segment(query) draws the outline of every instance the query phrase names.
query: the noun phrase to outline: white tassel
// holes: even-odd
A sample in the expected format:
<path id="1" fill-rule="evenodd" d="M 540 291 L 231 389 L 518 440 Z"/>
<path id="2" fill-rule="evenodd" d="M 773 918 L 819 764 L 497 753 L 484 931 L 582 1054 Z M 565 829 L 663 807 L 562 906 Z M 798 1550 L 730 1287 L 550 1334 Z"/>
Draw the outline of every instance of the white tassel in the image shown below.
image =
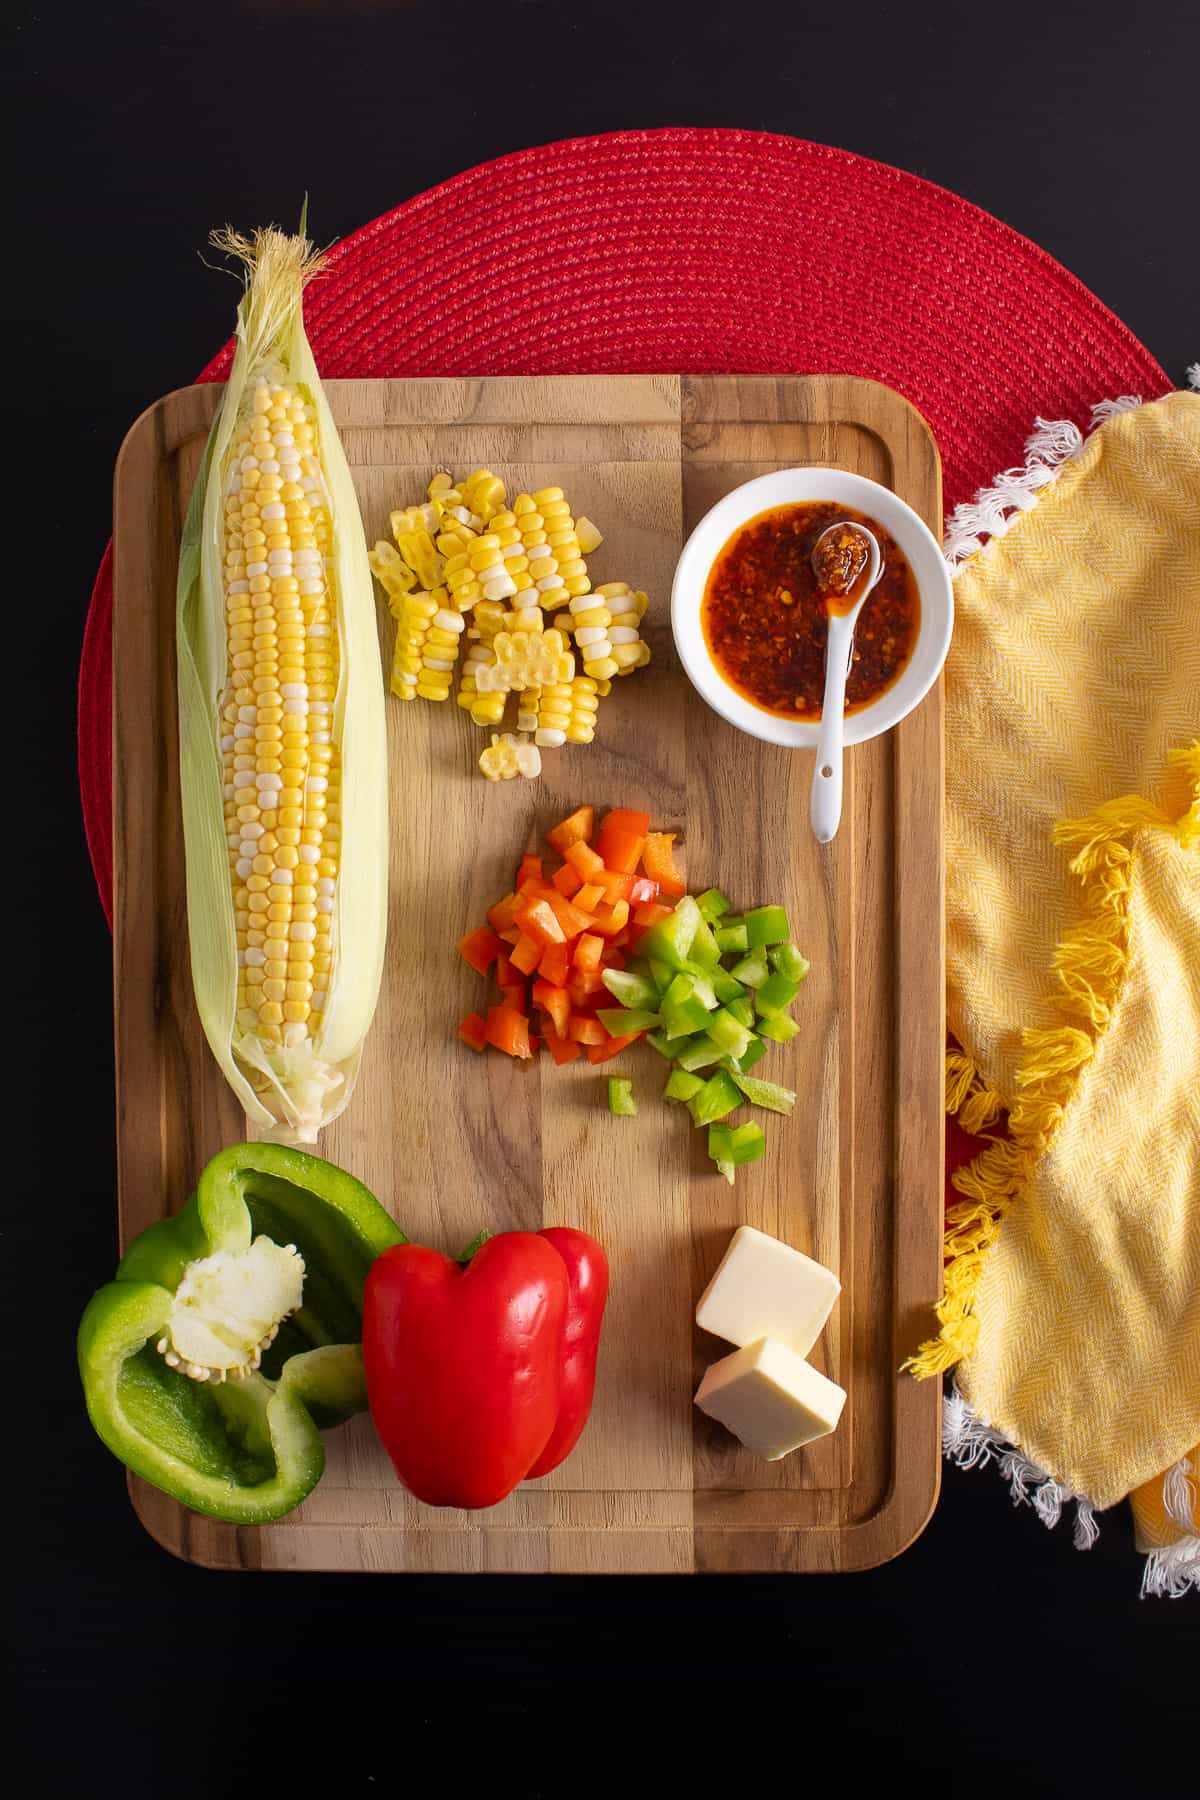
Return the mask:
<path id="1" fill-rule="evenodd" d="M 946 559 L 952 568 L 984 547 L 984 541 L 1004 535 L 1019 512 L 1030 510 L 1035 505 L 1040 491 L 1054 480 L 1064 463 L 1080 453 L 1084 439 L 1078 427 L 1070 420 L 1050 421 L 1037 417 L 1033 432 L 1025 443 L 1025 465 L 1002 472 L 989 488 L 982 489 L 973 501 L 956 506 L 948 523 L 943 548 Z"/>
<path id="2" fill-rule="evenodd" d="M 1031 1460 L 998 1431 L 982 1422 L 954 1382 L 944 1394 L 942 1433 L 943 1455 L 959 1467 L 970 1470 L 994 1461 L 1009 1486 L 1014 1504 L 1028 1503 L 1048 1529 L 1059 1523 L 1065 1502 L 1075 1501 L 1073 1540 L 1076 1550 L 1089 1550 L 1099 1538 L 1099 1525 L 1093 1505 Z M 1190 1537 L 1182 1542 L 1147 1556 L 1141 1586 L 1141 1596 L 1181 1597 L 1191 1590 L 1200 1591 L 1200 1537 Z M 1197 1531 L 1197 1489 L 1189 1459 L 1185 1456 L 1167 1471 L 1163 1480 L 1164 1509 L 1173 1521 L 1189 1532 Z"/>
<path id="3" fill-rule="evenodd" d="M 1026 1456 L 1000 1432 L 984 1424 L 953 1382 L 944 1396 L 942 1435 L 944 1457 L 963 1469 L 979 1468 L 994 1460 L 1003 1479 L 1008 1482 L 1014 1504 L 1029 1503 L 1045 1526 L 1052 1528 L 1059 1523 L 1065 1502 L 1074 1501 L 1077 1506 L 1073 1540 L 1078 1550 L 1090 1549 L 1100 1536 L 1093 1506 Z"/>
<path id="4" fill-rule="evenodd" d="M 1192 1539 L 1163 1550 L 1153 1551 L 1146 1559 L 1141 1588 L 1141 1597 L 1153 1596 L 1177 1599 L 1183 1597 L 1190 1591 L 1200 1592 L 1200 1539 Z"/>
<path id="5" fill-rule="evenodd" d="M 1099 1528 L 1092 1505 L 1080 1497 L 1076 1502 L 1076 1515 L 1073 1533 L 1074 1546 L 1079 1551 L 1090 1549 L 1098 1539 Z"/>
<path id="6" fill-rule="evenodd" d="M 943 1409 L 942 1444 L 944 1458 L 964 1470 L 987 1465 L 995 1452 L 1004 1447 L 1005 1439 L 985 1426 L 973 1411 L 956 1385 L 952 1384 L 945 1393 Z"/>
<path id="7" fill-rule="evenodd" d="M 1042 490 L 1056 479 L 1063 466 L 1081 453 L 1085 441 L 1083 432 L 1070 420 L 1050 421 L 1037 417 L 1034 430 L 1025 444 L 1025 465 L 1005 471 L 971 500 L 956 507 L 947 523 L 942 551 L 952 570 L 1007 531 L 1019 513 L 1032 509 Z M 1143 403 L 1140 395 L 1127 394 L 1093 405 L 1089 433 L 1109 419 L 1137 409 Z M 1200 363 L 1190 366 L 1187 377 L 1192 388 L 1200 389 Z"/>
<path id="8" fill-rule="evenodd" d="M 1093 428 L 1108 419 L 1136 409 L 1142 404 L 1142 397 L 1137 395 L 1125 395 L 1112 400 L 1103 401 L 1092 407 Z"/>
<path id="9" fill-rule="evenodd" d="M 1191 1463 L 1186 1455 L 1167 1471 L 1163 1479 L 1163 1505 L 1167 1516 L 1184 1530 L 1200 1534 L 1200 1518 L 1196 1510 L 1196 1485 L 1191 1479 Z"/>

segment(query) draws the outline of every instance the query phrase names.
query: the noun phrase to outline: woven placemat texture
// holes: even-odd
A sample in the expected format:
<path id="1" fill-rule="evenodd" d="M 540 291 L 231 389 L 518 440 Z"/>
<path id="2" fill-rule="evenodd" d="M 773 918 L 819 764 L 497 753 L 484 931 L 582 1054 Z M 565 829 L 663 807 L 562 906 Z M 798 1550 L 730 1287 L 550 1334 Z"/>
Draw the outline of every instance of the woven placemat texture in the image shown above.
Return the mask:
<path id="1" fill-rule="evenodd" d="M 928 419 L 940 443 L 949 509 L 1018 460 L 1035 415 L 1086 422 L 1094 402 L 1130 391 L 1154 398 L 1171 387 L 1165 372 L 1121 322 L 1073 276 L 1033 244 L 965 200 L 911 175 L 831 147 L 752 131 L 667 129 L 572 140 L 510 155 L 466 172 L 371 222 L 338 245 L 306 304 L 306 325 L 325 378 L 610 372 L 845 372 L 878 380 L 902 392 Z M 79 766 L 85 827 L 102 903 L 111 918 L 111 559 L 104 554 L 86 626 L 80 677 Z M 228 343 L 198 378 L 223 380 L 233 351 Z"/>

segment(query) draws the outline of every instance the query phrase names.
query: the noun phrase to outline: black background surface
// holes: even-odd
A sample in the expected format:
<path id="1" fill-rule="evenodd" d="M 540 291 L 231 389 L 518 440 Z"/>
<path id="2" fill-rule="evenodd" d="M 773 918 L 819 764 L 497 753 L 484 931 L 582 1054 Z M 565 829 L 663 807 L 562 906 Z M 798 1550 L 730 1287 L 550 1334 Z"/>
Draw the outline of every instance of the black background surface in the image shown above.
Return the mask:
<path id="1" fill-rule="evenodd" d="M 16 1066 L 9 1076 L 4 1243 L 8 1537 L 0 1556 L 9 1579 L 18 1794 L 371 1793 L 413 1784 L 466 1787 L 468 1761 L 485 1758 L 492 1792 L 543 1795 L 594 1783 L 653 1792 L 658 1766 L 686 1780 L 730 1750 L 747 1785 L 780 1768 L 791 1786 L 818 1780 L 828 1742 L 840 1789 L 923 1777 L 964 1791 L 1148 1793 L 1195 1766 L 1197 1614 L 1193 1603 L 1140 1602 L 1128 1517 L 1118 1510 L 1088 1556 L 1011 1504 L 996 1475 L 947 1472 L 936 1518 L 912 1550 L 881 1572 L 838 1579 L 623 1580 L 212 1575 L 175 1562 L 143 1535 L 128 1508 L 121 1472 L 90 1434 L 77 1389 L 72 1342 L 78 1312 L 115 1261 L 109 939 L 93 890 L 78 813 L 72 720 L 78 648 L 92 576 L 109 530 L 111 465 L 124 432 L 145 404 L 191 378 L 230 332 L 233 290 L 196 259 L 213 224 L 290 219 L 305 187 L 317 236 L 326 241 L 470 164 L 535 142 L 629 126 L 716 124 L 789 132 L 874 156 L 948 185 L 1044 245 L 1122 316 L 1178 381 L 1200 352 L 1195 219 L 1195 9 L 1183 0 L 999 8 L 984 4 L 613 4 L 262 0 L 241 5 L 16 6 L 7 12 L 3 115 L 7 145 L 6 432 L 22 473 L 8 495 L 9 688 L 20 695 L 9 846 L 9 950 L 0 1007 Z"/>

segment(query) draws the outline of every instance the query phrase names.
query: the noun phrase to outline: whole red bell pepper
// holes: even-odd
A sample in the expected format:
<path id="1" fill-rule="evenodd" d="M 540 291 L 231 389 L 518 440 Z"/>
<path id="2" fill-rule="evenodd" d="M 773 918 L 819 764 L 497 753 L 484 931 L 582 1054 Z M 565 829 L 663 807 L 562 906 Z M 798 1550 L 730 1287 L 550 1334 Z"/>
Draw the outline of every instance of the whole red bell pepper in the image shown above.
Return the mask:
<path id="1" fill-rule="evenodd" d="M 567 1269 L 569 1289 L 563 1341 L 559 1411 L 549 1441 L 526 1475 L 534 1479 L 550 1472 L 567 1458 L 579 1440 L 588 1419 L 593 1397 L 600 1332 L 609 1290 L 609 1266 L 602 1245 L 586 1234 L 573 1228 L 551 1228 L 539 1234 L 557 1249 Z"/>
<path id="2" fill-rule="evenodd" d="M 372 1419 L 403 1485 L 426 1503 L 475 1509 L 498 1504 L 522 1479 L 557 1466 L 579 1439 L 590 1407 L 600 1323 L 607 1291 L 607 1264 L 602 1248 L 580 1232 L 554 1230 L 541 1234 L 509 1232 L 487 1239 L 464 1266 L 434 1250 L 407 1243 L 379 1257 L 367 1275 L 363 1316 L 363 1357 Z"/>

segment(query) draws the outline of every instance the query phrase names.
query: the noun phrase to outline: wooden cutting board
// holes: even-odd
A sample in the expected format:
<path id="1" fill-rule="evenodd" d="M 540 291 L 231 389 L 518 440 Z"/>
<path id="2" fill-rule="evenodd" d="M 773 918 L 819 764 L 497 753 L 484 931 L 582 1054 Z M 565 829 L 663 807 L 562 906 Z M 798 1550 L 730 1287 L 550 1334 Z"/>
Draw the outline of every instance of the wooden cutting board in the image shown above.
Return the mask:
<path id="1" fill-rule="evenodd" d="M 930 430 L 908 403 L 881 385 L 849 378 L 666 376 L 329 382 L 328 393 L 355 476 L 369 541 L 387 535 L 388 510 L 420 498 L 435 466 L 494 468 L 514 493 L 555 482 L 606 534 L 591 575 L 647 589 L 653 661 L 603 702 L 595 744 L 544 753 L 541 780 L 487 784 L 474 766 L 486 738 L 456 705 L 388 702 L 392 898 L 384 989 L 355 1097 L 321 1150 L 368 1183 L 413 1238 L 456 1252 L 480 1231 L 576 1224 L 605 1242 L 614 1273 L 593 1416 L 580 1446 L 564 1467 L 481 1515 L 430 1509 L 404 1494 L 364 1416 L 330 1436 L 328 1473 L 305 1505 L 279 1523 L 245 1529 L 200 1518 L 135 1478 L 130 1484 L 137 1515 L 160 1544 L 205 1567 L 402 1571 L 790 1571 L 860 1569 L 896 1556 L 928 1521 L 939 1487 L 937 1383 L 916 1384 L 896 1370 L 927 1329 L 941 1271 L 943 1036 L 942 703 L 939 688 L 892 734 L 848 752 L 844 822 L 832 847 L 817 846 L 807 825 L 811 755 L 761 744 L 731 729 L 698 700 L 676 664 L 669 626 L 670 582 L 681 543 L 704 510 L 736 484 L 778 467 L 812 462 L 853 469 L 892 487 L 940 531 L 940 466 Z M 509 885 L 519 851 L 581 802 L 645 808 L 658 828 L 677 831 L 692 889 L 718 883 L 738 906 L 782 901 L 813 967 L 795 1010 L 803 1032 L 764 1060 L 763 1073 L 800 1091 L 792 1119 L 765 1118 L 769 1154 L 726 1186 L 684 1113 L 657 1100 L 666 1066 L 645 1044 L 603 1069 L 475 1056 L 455 1039 L 457 1019 L 480 1004 L 485 986 L 454 952 L 455 941 Z M 202 385 L 165 396 L 134 425 L 118 460 L 115 496 L 114 715 L 115 958 L 118 1164 L 122 1243 L 182 1204 L 207 1158 L 245 1135 L 245 1122 L 206 1047 L 194 1009 L 188 958 L 176 743 L 174 600 L 179 531 L 220 388 Z M 850 1395 L 837 1433 L 775 1464 L 757 1460 L 691 1405 L 702 1369 L 729 1349 L 694 1328 L 695 1302 L 738 1223 L 752 1223 L 838 1271 L 844 1292 L 813 1358 Z M 636 1123 L 607 1115 L 605 1076 L 631 1073 L 642 1101 Z M 394 627 L 380 600 L 381 652 L 390 661 Z"/>

